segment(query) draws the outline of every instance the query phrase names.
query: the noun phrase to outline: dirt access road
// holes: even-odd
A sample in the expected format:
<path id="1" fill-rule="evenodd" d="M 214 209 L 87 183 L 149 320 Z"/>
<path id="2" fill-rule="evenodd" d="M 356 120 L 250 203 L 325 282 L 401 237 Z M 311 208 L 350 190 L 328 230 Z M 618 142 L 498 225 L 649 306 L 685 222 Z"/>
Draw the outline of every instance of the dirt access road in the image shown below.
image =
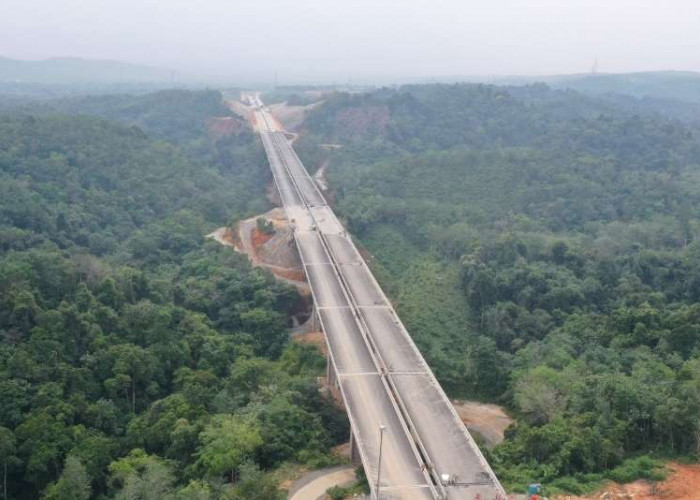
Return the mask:
<path id="1" fill-rule="evenodd" d="M 308 474 L 292 485 L 288 494 L 288 500 L 315 500 L 324 498 L 327 490 L 334 486 L 347 486 L 353 484 L 356 480 L 355 467 L 347 465 L 318 470 Z"/>

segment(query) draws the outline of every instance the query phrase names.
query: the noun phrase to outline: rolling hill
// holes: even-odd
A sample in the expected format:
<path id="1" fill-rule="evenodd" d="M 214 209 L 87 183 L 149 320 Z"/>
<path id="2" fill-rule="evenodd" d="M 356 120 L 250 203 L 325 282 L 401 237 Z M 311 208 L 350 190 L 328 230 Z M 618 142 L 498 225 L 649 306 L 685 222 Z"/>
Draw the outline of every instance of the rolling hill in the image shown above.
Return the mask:
<path id="1" fill-rule="evenodd" d="M 15 83 L 19 82 L 41 84 L 94 84 L 117 83 L 151 83 L 169 81 L 173 73 L 169 70 L 109 60 L 90 60 L 75 58 L 54 58 L 37 61 L 20 60 L 0 57 L 0 83 Z"/>

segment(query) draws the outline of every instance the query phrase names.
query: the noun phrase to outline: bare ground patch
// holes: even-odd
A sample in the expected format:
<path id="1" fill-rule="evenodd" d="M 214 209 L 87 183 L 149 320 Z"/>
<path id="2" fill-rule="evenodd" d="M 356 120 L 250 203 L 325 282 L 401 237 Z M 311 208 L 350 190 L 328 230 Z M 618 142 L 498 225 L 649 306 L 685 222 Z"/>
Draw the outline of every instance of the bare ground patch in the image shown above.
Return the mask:
<path id="1" fill-rule="evenodd" d="M 228 136 L 240 134 L 246 127 L 246 122 L 237 117 L 211 117 L 207 124 L 210 135 L 212 138 L 217 139 Z"/>
<path id="2" fill-rule="evenodd" d="M 670 471 L 669 477 L 663 481 L 657 482 L 652 482 L 645 480 L 640 480 L 627 484 L 621 484 L 611 483 L 595 493 L 583 496 L 561 496 L 556 498 L 560 500 L 590 500 L 594 499 L 603 500 L 658 500 L 662 499 L 673 500 L 700 500 L 700 464 L 682 464 L 671 462 L 666 465 Z"/>
<path id="3" fill-rule="evenodd" d="M 306 114 L 311 110 L 322 103 L 324 101 L 320 101 L 304 106 L 289 106 L 286 102 L 274 104 L 269 106 L 270 109 L 283 128 L 289 131 L 298 131 L 303 124 Z"/>
<path id="4" fill-rule="evenodd" d="M 504 431 L 513 421 L 505 412 L 503 408 L 497 405 L 468 401 L 454 400 L 453 404 L 458 414 L 470 432 L 475 432 L 484 438 L 489 449 L 504 440 Z"/>
<path id="5" fill-rule="evenodd" d="M 312 345 L 316 347 L 327 358 L 327 347 L 324 333 L 320 331 L 311 331 L 313 332 L 302 333 L 294 335 L 293 340 L 301 344 Z"/>
<path id="6" fill-rule="evenodd" d="M 296 248 L 291 228 L 282 209 L 276 208 L 265 214 L 241 221 L 236 229 L 226 228 L 219 228 L 208 236 L 225 245 L 233 247 L 236 251 L 246 254 L 254 266 L 265 268 L 278 278 L 295 286 L 303 295 L 308 296 L 310 292 Z M 257 220 L 260 216 L 273 224 L 275 234 L 267 234 L 259 230 L 257 226 Z"/>

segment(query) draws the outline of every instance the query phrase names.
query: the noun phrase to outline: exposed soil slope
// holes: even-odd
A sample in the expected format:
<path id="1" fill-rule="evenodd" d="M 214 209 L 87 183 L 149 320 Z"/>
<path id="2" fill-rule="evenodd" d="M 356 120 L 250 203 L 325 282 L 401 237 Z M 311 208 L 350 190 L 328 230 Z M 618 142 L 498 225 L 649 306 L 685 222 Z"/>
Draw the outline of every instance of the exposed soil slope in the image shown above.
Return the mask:
<path id="1" fill-rule="evenodd" d="M 246 123 L 240 119 L 235 117 L 211 117 L 208 122 L 208 129 L 210 134 L 215 140 L 225 136 L 236 135 L 243 131 L 246 127 Z"/>
<path id="2" fill-rule="evenodd" d="M 293 132 L 299 130 L 303 124 L 306 114 L 311 110 L 322 103 L 324 101 L 320 101 L 304 106 L 291 106 L 286 103 L 287 102 L 274 104 L 269 106 L 275 117 L 281 124 L 284 130 Z"/>
<path id="3" fill-rule="evenodd" d="M 247 255 L 253 265 L 265 268 L 277 277 L 297 287 L 302 294 L 309 295 L 309 290 L 293 238 L 292 232 L 283 210 L 278 208 L 263 215 L 244 220 L 239 223 L 236 232 L 228 228 L 219 228 L 208 236 Z M 274 234 L 265 234 L 257 228 L 257 220 L 260 216 L 272 223 L 275 229 Z"/>
<path id="4" fill-rule="evenodd" d="M 485 441 L 489 449 L 504 440 L 504 433 L 507 428 L 513 421 L 504 411 L 502 407 L 494 404 L 488 404 L 471 401 L 466 401 L 454 400 L 453 404 L 458 414 L 470 432 L 478 433 Z"/>
<path id="5" fill-rule="evenodd" d="M 583 496 L 565 496 L 557 497 L 557 500 L 590 500 L 594 499 L 603 500 L 700 500 L 700 464 L 689 464 L 670 463 L 666 465 L 670 470 L 669 476 L 666 480 L 656 483 L 640 480 L 627 484 L 610 484 L 596 493 Z"/>

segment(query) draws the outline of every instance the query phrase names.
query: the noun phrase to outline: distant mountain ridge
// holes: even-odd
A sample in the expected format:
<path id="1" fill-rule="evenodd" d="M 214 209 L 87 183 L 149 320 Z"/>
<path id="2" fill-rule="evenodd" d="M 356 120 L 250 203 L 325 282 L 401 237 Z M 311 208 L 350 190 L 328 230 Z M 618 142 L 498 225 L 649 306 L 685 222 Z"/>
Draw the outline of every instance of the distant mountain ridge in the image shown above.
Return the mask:
<path id="1" fill-rule="evenodd" d="M 14 83 L 65 84 L 145 83 L 162 82 L 170 80 L 173 74 L 170 70 L 110 60 L 93 60 L 74 58 L 54 58 L 36 61 L 29 61 L 0 57 L 0 83 Z"/>
<path id="2" fill-rule="evenodd" d="M 537 83 L 545 83 L 553 88 L 574 90 L 586 94 L 598 96 L 606 94 L 616 94 L 630 96 L 641 99 L 648 98 L 679 101 L 684 102 L 700 103 L 700 72 L 667 70 L 624 73 L 587 73 L 543 75 L 444 75 L 418 80 L 419 83 L 482 83 L 503 86 L 519 86 Z"/>
<path id="3" fill-rule="evenodd" d="M 635 97 L 650 97 L 679 100 L 700 103 L 700 73 L 675 71 L 658 71 L 652 72 L 617 74 L 597 74 L 565 76 L 551 79 L 552 87 L 567 88 L 590 94 L 604 94 L 615 93 L 631 95 Z"/>
<path id="4" fill-rule="evenodd" d="M 555 88 L 576 90 L 583 93 L 596 95 L 607 94 L 622 94 L 640 98 L 651 98 L 670 99 L 696 103 L 700 103 L 700 73 L 687 71 L 652 71 L 648 72 L 622 73 L 600 73 L 522 77 L 516 76 L 512 77 L 492 78 L 491 82 L 499 85 L 506 84 L 520 85 L 537 82 L 543 82 Z"/>

